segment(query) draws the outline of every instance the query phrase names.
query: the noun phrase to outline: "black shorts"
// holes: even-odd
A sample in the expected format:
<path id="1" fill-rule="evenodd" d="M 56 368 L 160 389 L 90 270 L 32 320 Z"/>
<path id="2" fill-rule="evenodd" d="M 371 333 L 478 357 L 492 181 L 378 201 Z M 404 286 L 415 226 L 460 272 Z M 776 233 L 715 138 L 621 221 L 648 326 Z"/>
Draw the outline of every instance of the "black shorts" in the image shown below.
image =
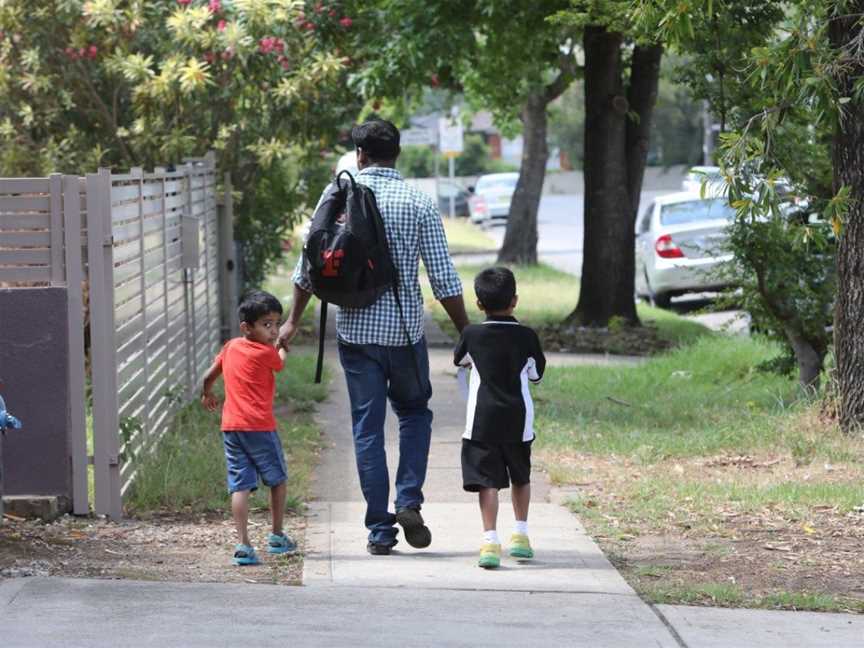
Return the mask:
<path id="1" fill-rule="evenodd" d="M 464 491 L 475 492 L 486 488 L 505 489 L 511 484 L 518 486 L 530 483 L 531 461 L 531 442 L 492 444 L 463 439 L 462 444 L 461 459 Z"/>

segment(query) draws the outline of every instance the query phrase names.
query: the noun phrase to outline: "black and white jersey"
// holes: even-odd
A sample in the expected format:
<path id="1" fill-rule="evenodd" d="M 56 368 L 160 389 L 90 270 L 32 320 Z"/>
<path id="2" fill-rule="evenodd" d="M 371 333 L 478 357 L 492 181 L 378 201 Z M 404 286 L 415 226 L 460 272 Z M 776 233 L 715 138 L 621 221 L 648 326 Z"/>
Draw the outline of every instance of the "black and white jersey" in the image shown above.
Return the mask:
<path id="1" fill-rule="evenodd" d="M 505 443 L 533 441 L 534 408 L 527 382 L 540 382 L 545 368 L 545 358 L 537 335 L 533 329 L 522 325 L 514 317 L 489 317 L 484 323 L 465 327 L 454 353 L 454 361 L 457 366 L 473 366 L 470 378 L 466 428 L 462 438 L 489 443 Z"/>

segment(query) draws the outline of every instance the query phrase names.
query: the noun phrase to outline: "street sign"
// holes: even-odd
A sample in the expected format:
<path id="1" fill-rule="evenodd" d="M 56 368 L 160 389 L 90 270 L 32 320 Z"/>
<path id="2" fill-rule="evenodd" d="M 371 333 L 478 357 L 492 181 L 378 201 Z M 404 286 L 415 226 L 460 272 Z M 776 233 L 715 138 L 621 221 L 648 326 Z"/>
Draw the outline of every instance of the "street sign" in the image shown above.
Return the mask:
<path id="1" fill-rule="evenodd" d="M 441 152 L 448 156 L 457 155 L 463 153 L 463 128 L 462 123 L 458 119 L 446 118 L 439 118 L 439 148 Z"/>
<path id="2" fill-rule="evenodd" d="M 437 134 L 434 129 L 424 128 L 409 128 L 400 131 L 400 144 L 404 146 L 422 146 L 435 145 L 437 142 Z"/>

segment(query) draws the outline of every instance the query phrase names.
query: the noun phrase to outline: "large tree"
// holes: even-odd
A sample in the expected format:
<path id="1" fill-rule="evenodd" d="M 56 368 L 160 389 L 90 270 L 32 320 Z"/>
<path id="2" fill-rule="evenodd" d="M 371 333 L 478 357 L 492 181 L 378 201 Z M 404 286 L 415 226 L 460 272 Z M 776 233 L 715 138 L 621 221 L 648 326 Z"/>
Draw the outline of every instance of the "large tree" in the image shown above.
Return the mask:
<path id="1" fill-rule="evenodd" d="M 729 182 L 741 208 L 757 215 L 778 211 L 782 198 L 769 190 L 771 174 L 762 173 L 754 188 L 747 180 L 753 168 L 779 171 L 791 178 L 813 203 L 810 220 L 826 219 L 836 234 L 836 297 L 834 315 L 834 348 L 841 427 L 847 431 L 859 430 L 864 423 L 864 231 L 864 35 L 864 0 L 832 0 L 821 4 L 798 0 L 784 4 L 786 17 L 782 29 L 767 31 L 765 46 L 746 51 L 747 75 L 754 92 L 751 117 L 738 125 L 739 132 L 730 137 L 725 160 Z M 675 0 L 643 0 L 638 8 L 655 21 L 660 18 L 665 38 L 685 42 L 690 38 L 689 15 L 682 15 Z M 693 14 L 704 15 L 713 11 L 722 12 L 731 2 L 701 0 L 692 6 Z M 826 192 L 818 190 L 820 170 L 829 164 L 834 181 Z M 805 269 L 800 270 L 801 277 L 786 283 L 793 292 L 805 282 Z M 807 159 L 784 152 L 791 147 L 810 149 Z M 792 299 L 786 313 L 800 309 L 801 304 Z M 811 228 L 800 229 L 805 242 L 812 234 Z M 797 268 L 785 269 L 794 274 Z"/>
<path id="2" fill-rule="evenodd" d="M 344 83 L 353 63 L 337 50 L 347 44 L 352 32 L 352 18 L 334 9 L 304 12 L 303 3 L 286 0 L 184 0 L 153 2 L 134 0 L 47 0 L 35 3 L 24 0 L 0 1 L 0 174 L 92 173 L 99 165 L 120 168 L 173 164 L 215 148 L 222 171 L 230 171 L 239 194 L 237 236 L 244 244 L 248 281 L 259 282 L 270 264 L 281 254 L 280 235 L 290 226 L 292 216 L 320 191 L 321 152 L 334 142 L 340 124 L 353 119 L 360 104 Z"/>
<path id="3" fill-rule="evenodd" d="M 864 425 L 864 45 L 864 0 L 836 2 L 827 16 L 829 41 L 833 64 L 829 69 L 836 86 L 836 115 L 833 160 L 836 191 L 848 190 L 848 204 L 841 232 L 837 254 L 837 267 L 839 287 L 835 315 L 835 351 L 840 399 L 840 421 L 844 431 L 859 431 Z"/>
<path id="4" fill-rule="evenodd" d="M 578 32 L 568 25 L 551 22 L 548 18 L 568 6 L 568 0 L 545 0 L 530 2 L 523 0 L 428 0 L 422 3 L 411 0 L 366 0 L 357 3 L 363 46 L 367 54 L 355 84 L 366 96 L 403 97 L 425 85 L 439 85 L 463 90 L 471 106 L 492 110 L 499 125 L 512 132 L 521 130 L 524 140 L 519 180 L 514 194 L 503 245 L 499 253 L 500 262 L 537 263 L 537 215 L 549 152 L 547 142 L 549 105 L 577 78 L 576 48 Z"/>
<path id="5" fill-rule="evenodd" d="M 634 227 L 647 157 L 652 116 L 656 102 L 663 47 L 645 32 L 644 37 L 635 38 L 630 22 L 628 3 L 615 1 L 588 3 L 574 1 L 571 11 L 560 13 L 557 20 L 581 28 L 584 57 L 585 98 L 584 209 L 583 265 L 579 302 L 567 320 L 578 325 L 605 327 L 614 316 L 634 325 L 639 323 L 634 300 L 635 246 Z"/>

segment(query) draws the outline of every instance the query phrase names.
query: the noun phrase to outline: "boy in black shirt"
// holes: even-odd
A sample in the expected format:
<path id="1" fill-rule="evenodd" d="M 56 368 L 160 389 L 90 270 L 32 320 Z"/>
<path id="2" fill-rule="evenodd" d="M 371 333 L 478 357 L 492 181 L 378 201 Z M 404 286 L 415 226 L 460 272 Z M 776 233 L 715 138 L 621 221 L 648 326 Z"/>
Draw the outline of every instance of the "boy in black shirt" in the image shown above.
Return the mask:
<path id="1" fill-rule="evenodd" d="M 468 409 L 461 456 L 464 490 L 478 493 L 484 533 L 478 565 L 487 569 L 500 566 L 501 545 L 497 534 L 498 490 L 512 485 L 511 495 L 517 525 L 510 541 L 510 555 L 521 560 L 534 557 L 527 532 L 527 517 L 530 499 L 530 450 L 534 435 L 533 428 L 534 410 L 527 382 L 540 382 L 545 368 L 545 359 L 536 333 L 516 320 L 512 315 L 518 301 L 515 278 L 508 268 L 498 267 L 484 270 L 474 279 L 478 306 L 488 316 L 482 324 L 469 326 L 464 329 L 454 354 L 455 365 L 464 367 L 473 366 L 470 379 Z"/>

